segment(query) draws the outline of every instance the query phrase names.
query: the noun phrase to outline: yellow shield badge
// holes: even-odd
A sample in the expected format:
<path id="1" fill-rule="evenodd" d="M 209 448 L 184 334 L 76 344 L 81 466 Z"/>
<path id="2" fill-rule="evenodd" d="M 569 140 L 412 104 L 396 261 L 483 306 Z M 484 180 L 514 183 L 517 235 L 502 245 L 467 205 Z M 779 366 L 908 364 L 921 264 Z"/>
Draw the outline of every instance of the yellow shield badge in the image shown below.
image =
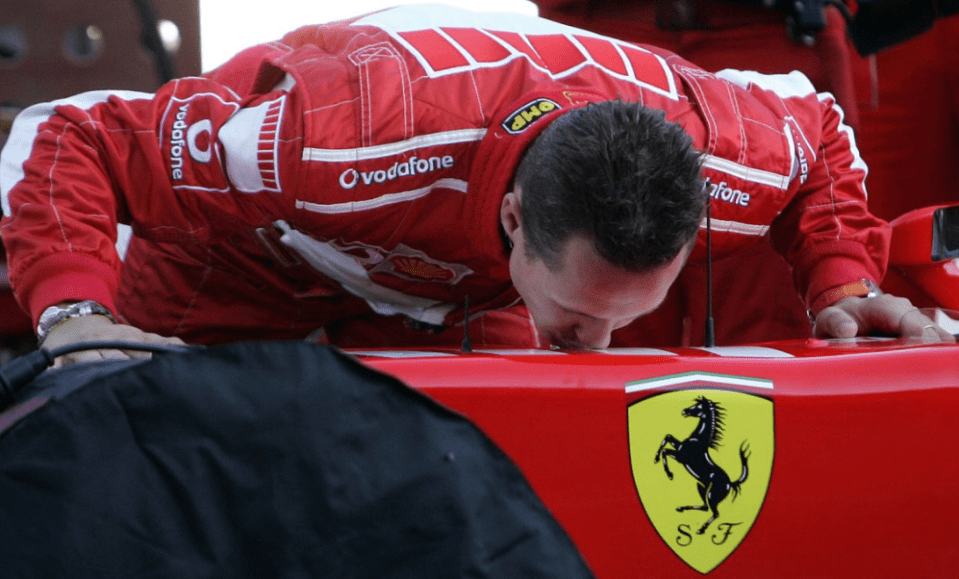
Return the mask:
<path id="1" fill-rule="evenodd" d="M 701 573 L 709 573 L 730 556 L 745 538 L 758 516 L 765 498 L 771 476 L 774 452 L 773 401 L 761 394 L 772 390 L 771 380 L 703 373 L 688 373 L 629 383 L 627 389 L 630 458 L 635 484 L 644 509 L 658 534 L 685 563 Z"/>

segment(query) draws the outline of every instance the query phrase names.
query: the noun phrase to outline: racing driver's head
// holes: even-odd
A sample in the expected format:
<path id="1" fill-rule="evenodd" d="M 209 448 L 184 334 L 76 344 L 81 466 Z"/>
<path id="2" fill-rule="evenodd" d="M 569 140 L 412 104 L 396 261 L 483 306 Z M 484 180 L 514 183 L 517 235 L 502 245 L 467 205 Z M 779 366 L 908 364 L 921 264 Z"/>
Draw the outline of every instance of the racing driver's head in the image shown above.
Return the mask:
<path id="1" fill-rule="evenodd" d="M 654 310 L 662 301 L 684 265 L 701 222 L 707 197 L 701 175 L 701 158 L 680 126 L 666 121 L 663 114 L 634 103 L 611 101 L 575 109 L 557 119 L 533 142 L 516 172 L 514 190 L 504 197 L 500 210 L 501 226 L 513 246 L 509 266 L 512 280 L 527 306 L 544 345 L 578 348 L 603 348 L 609 345 L 611 332 Z"/>

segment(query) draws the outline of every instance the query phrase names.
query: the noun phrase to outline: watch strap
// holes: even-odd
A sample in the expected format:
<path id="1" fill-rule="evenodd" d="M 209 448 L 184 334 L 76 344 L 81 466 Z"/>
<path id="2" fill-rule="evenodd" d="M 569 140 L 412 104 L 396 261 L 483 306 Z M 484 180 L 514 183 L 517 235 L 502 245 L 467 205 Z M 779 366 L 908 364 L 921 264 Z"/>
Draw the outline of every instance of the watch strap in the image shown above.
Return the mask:
<path id="1" fill-rule="evenodd" d="M 65 305 L 57 305 L 49 307 L 43 311 L 39 319 L 36 331 L 38 339 L 41 344 L 53 329 L 63 322 L 68 319 L 90 315 L 99 315 L 104 316 L 115 322 L 112 312 L 104 306 L 93 300 L 87 300 Z"/>
<path id="2" fill-rule="evenodd" d="M 815 315 L 827 307 L 846 297 L 876 297 L 883 293 L 875 283 L 865 278 L 857 281 L 832 288 L 822 293 L 814 301 L 810 308 L 810 318 L 814 319 Z"/>

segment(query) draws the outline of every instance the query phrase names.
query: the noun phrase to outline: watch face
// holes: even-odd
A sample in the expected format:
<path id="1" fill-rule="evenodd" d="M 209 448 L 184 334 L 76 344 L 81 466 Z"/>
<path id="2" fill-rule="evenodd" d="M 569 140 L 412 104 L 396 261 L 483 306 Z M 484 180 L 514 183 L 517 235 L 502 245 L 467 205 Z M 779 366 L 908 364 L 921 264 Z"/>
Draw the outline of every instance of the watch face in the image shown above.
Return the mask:
<path id="1" fill-rule="evenodd" d="M 39 319 L 39 323 L 41 326 L 67 313 L 69 308 L 57 306 L 52 306 L 44 310 Z"/>
<path id="2" fill-rule="evenodd" d="M 42 313 L 39 319 L 37 330 L 38 336 L 44 337 L 55 324 L 69 315 L 70 307 L 51 306 Z"/>
<path id="3" fill-rule="evenodd" d="M 875 297 L 881 295 L 883 293 L 879 287 L 875 283 L 868 279 L 863 279 L 862 282 L 868 291 L 865 297 Z"/>

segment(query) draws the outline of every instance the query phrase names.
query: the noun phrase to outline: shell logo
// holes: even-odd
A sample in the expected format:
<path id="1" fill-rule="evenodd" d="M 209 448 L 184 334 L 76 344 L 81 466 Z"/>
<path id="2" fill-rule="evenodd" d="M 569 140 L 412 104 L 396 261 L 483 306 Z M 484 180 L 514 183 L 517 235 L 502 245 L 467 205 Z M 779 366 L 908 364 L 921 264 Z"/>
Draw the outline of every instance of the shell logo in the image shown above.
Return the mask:
<path id="1" fill-rule="evenodd" d="M 407 256 L 399 256 L 389 258 L 396 271 L 411 277 L 427 280 L 436 281 L 447 281 L 452 280 L 455 274 L 451 271 L 447 269 L 419 258 Z"/>

